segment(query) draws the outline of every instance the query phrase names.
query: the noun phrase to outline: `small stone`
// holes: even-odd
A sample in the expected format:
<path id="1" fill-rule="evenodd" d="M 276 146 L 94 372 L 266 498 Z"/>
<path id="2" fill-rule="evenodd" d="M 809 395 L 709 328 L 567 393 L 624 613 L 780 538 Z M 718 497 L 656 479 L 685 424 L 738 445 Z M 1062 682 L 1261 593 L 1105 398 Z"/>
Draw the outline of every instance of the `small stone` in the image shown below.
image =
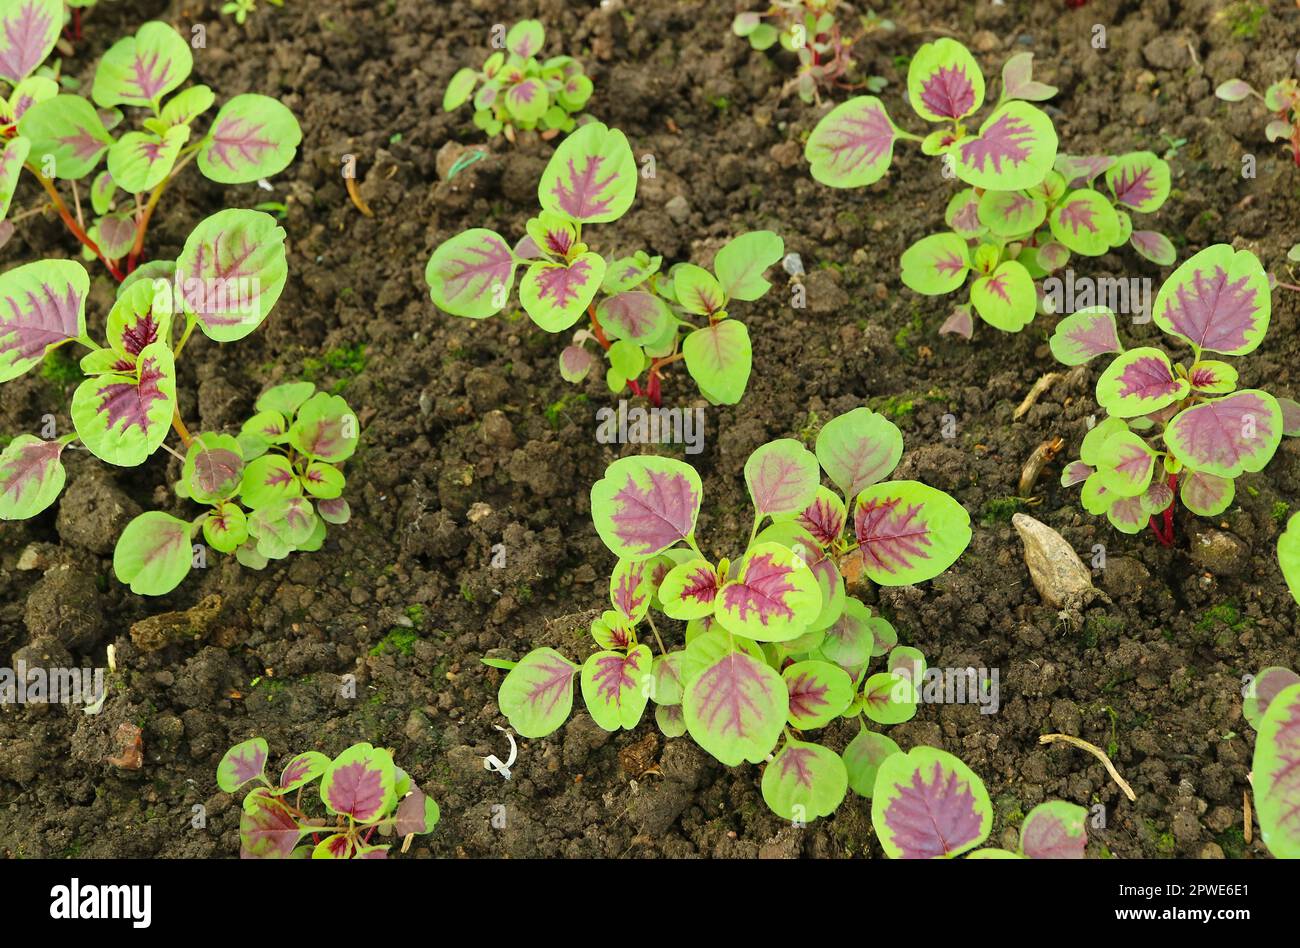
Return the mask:
<path id="1" fill-rule="evenodd" d="M 1191 542 L 1191 560 L 1215 576 L 1222 577 L 1236 576 L 1242 573 L 1246 567 L 1249 557 L 1249 549 L 1244 542 L 1232 534 L 1221 530 L 1211 528 L 1200 531 L 1193 536 Z"/>
<path id="2" fill-rule="evenodd" d="M 45 570 L 50 564 L 46 551 L 38 544 L 31 544 L 23 550 L 17 562 L 16 567 L 19 571 Z"/>
<path id="3" fill-rule="evenodd" d="M 120 724 L 114 738 L 118 749 L 116 755 L 106 757 L 107 762 L 120 769 L 137 770 L 142 767 L 143 759 L 142 749 L 143 745 L 141 728 L 131 723 L 125 722 Z"/>
<path id="4" fill-rule="evenodd" d="M 467 513 L 467 518 L 471 524 L 476 524 L 493 514 L 493 508 L 489 505 L 480 501 L 472 504 Z"/>
<path id="5" fill-rule="evenodd" d="M 670 199 L 665 206 L 665 211 L 673 221 L 679 224 L 685 223 L 691 212 L 691 208 L 689 203 L 686 198 L 681 195 L 677 195 Z"/>
<path id="6" fill-rule="evenodd" d="M 782 261 L 782 265 L 785 272 L 791 276 L 797 276 L 805 274 L 805 270 L 800 254 L 791 252 L 785 255 Z"/>
<path id="7" fill-rule="evenodd" d="M 165 613 L 149 617 L 133 624 L 130 629 L 131 639 L 137 647 L 146 652 L 156 651 L 172 644 L 202 641 L 221 612 L 222 597 L 211 593 L 190 609 L 182 611 Z"/>
<path id="8" fill-rule="evenodd" d="M 1045 604 L 1054 608 L 1078 604 L 1087 591 L 1094 589 L 1090 573 L 1068 542 L 1056 531 L 1037 520 L 1022 513 L 1016 513 L 1011 521 L 1024 543 L 1024 558 L 1034 584 Z"/>
<path id="9" fill-rule="evenodd" d="M 518 444 L 511 423 L 501 410 L 493 410 L 486 413 L 483 419 L 480 429 L 480 435 L 485 444 L 491 447 L 507 450 L 512 450 Z"/>

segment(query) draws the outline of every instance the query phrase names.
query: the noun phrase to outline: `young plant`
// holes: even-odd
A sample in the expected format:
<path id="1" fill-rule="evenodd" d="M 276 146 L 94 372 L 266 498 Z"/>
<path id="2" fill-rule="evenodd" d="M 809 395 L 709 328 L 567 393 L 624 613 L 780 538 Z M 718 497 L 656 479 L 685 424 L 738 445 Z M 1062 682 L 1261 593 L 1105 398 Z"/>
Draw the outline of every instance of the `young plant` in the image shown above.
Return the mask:
<path id="1" fill-rule="evenodd" d="M 561 375 L 569 382 L 581 382 L 597 360 L 586 343 L 598 343 L 610 361 L 605 377 L 612 392 L 628 389 L 660 405 L 662 370 L 681 359 L 705 398 L 715 404 L 736 404 L 744 394 L 751 368 L 752 350 L 747 327 L 728 313 L 732 300 L 755 301 L 771 288 L 762 273 L 784 256 L 783 240 L 771 231 L 756 231 L 734 238 L 716 254 L 713 273 L 691 263 L 676 264 L 666 274 L 660 273 L 662 257 L 640 253 L 610 261 L 589 247 L 583 225 L 616 221 L 628 210 L 635 196 L 638 175 L 635 159 L 623 133 L 593 121 L 567 137 L 555 151 L 537 187 L 542 213 L 528 221 L 525 236 L 513 249 L 494 230 L 471 228 L 439 245 L 425 269 L 433 303 L 449 314 L 481 320 L 507 307 L 517 267 L 525 266 L 518 297 L 530 319 L 546 332 L 563 333 L 586 315 L 591 328 L 579 330 L 559 357 Z"/>
<path id="2" fill-rule="evenodd" d="M 1275 858 L 1300 859 L 1300 827 L 1295 816 L 1300 812 L 1300 676 L 1290 669 L 1269 666 L 1250 680 L 1243 703 L 1243 714 L 1257 732 L 1252 764 L 1251 779 L 1262 839 Z"/>
<path id="3" fill-rule="evenodd" d="M 956 756 L 932 747 L 919 746 L 905 753 L 897 751 L 881 760 L 876 774 L 871 809 L 873 827 L 886 855 L 892 858 L 952 858 L 973 849 L 968 858 L 1084 858 L 1087 840 L 1085 822 L 1087 813 L 1083 807 L 1060 800 L 1037 804 L 1023 820 L 1017 852 L 998 848 L 975 848 L 988 837 L 992 824 L 992 805 L 983 781 Z"/>
<path id="4" fill-rule="evenodd" d="M 919 141 L 924 154 L 943 156 L 944 174 L 969 185 L 951 198 L 944 218 L 950 230 L 917 240 L 900 258 L 901 280 L 910 288 L 927 296 L 957 292 L 971 278 L 968 304 L 959 306 L 943 328 L 969 337 L 973 329 L 972 312 L 996 328 L 1013 333 L 1026 327 L 1043 308 L 1035 281 L 1066 265 L 1071 253 L 1096 257 L 1128 242 L 1142 255 L 1160 264 L 1172 264 L 1175 250 L 1167 238 L 1155 231 L 1134 231 L 1130 212 L 1152 213 L 1164 203 L 1170 191 L 1169 165 L 1151 152 L 1135 152 L 1115 157 L 1058 155 L 1058 137 L 1049 115 L 1028 102 L 1052 98 L 1057 89 L 1032 79 L 1032 53 L 1017 54 L 1003 66 L 1001 96 L 976 132 L 972 117 L 985 101 L 985 80 L 969 50 L 947 38 L 923 45 L 909 65 L 907 98 L 919 117 L 942 126 L 923 138 L 895 127 L 879 98 L 854 97 L 821 118 L 805 145 L 813 178 L 831 187 L 850 188 L 873 184 L 890 168 L 895 140 Z M 1094 179 L 1104 172 L 1110 196 L 1093 187 Z"/>
<path id="5" fill-rule="evenodd" d="M 1055 357 L 1066 365 L 1081 365 L 1102 354 L 1117 354 L 1097 380 L 1096 400 L 1110 416 L 1093 427 L 1083 439 L 1080 459 L 1067 465 L 1060 480 L 1064 487 L 1082 484 L 1081 505 L 1094 516 L 1104 514 L 1118 530 L 1136 535 L 1147 523 L 1163 545 L 1172 545 L 1175 494 L 1194 515 L 1217 516 L 1231 504 L 1238 475 L 1262 470 L 1274 454 L 1284 433 L 1298 433 L 1295 420 L 1285 421 L 1283 406 L 1272 394 L 1256 389 L 1237 390 L 1238 371 L 1231 364 L 1205 355 L 1243 356 L 1257 349 L 1267 331 L 1271 309 L 1269 278 L 1255 255 L 1219 243 L 1200 251 L 1175 270 L 1156 295 L 1153 318 L 1158 327 L 1191 348 L 1189 361 L 1175 364 L 1163 350 L 1152 346 L 1123 349 L 1113 313 L 1105 307 L 1088 308 L 1061 319 L 1049 343 Z"/>
<path id="6" fill-rule="evenodd" d="M 894 424 L 864 407 L 827 422 L 817 437 L 815 454 L 790 438 L 767 443 L 750 456 L 743 471 L 756 512 L 748 542 L 738 558 L 712 560 L 695 541 L 695 526 L 702 499 L 701 479 L 689 464 L 649 455 L 616 460 L 591 490 L 592 516 L 599 536 L 618 559 L 610 580 L 611 608 L 590 626 L 598 650 L 579 666 L 552 648 L 535 649 L 517 663 L 488 660 L 488 664 L 510 669 L 499 690 L 498 705 L 519 735 L 540 738 L 562 726 L 572 707 L 574 680 L 578 679 L 588 712 L 599 727 L 612 731 L 636 727 L 651 699 L 659 726 L 668 737 L 688 733 L 702 748 L 728 766 L 767 761 L 761 790 L 772 811 L 785 818 L 807 820 L 833 813 L 849 788 L 870 797 L 877 764 L 898 745 L 866 727 L 865 720 L 894 725 L 914 716 L 925 659 L 915 649 L 897 648 L 894 628 L 846 591 L 842 568 L 886 586 L 915 584 L 938 576 L 957 559 L 971 539 L 969 515 L 951 496 L 913 480 L 883 482 L 900 460 L 903 439 Z M 841 754 L 802 739 L 804 731 L 819 729 L 841 716 L 861 719 L 862 731 Z M 683 647 L 667 649 L 652 611 L 685 625 Z M 886 671 L 867 676 L 870 659 L 891 652 Z M 641 641 L 646 625 L 658 651 Z M 838 490 L 822 485 L 823 472 Z"/>
<path id="7" fill-rule="evenodd" d="M 147 280 L 140 271 L 122 286 L 107 318 L 104 346 L 91 339 L 84 312 L 90 277 L 76 261 L 48 260 L 17 267 L 0 276 L 0 382 L 15 378 L 40 362 L 49 351 L 72 342 L 90 349 L 79 364 L 86 377 L 73 393 L 70 410 L 74 432 L 51 440 L 20 434 L 0 454 L 0 520 L 27 519 L 53 504 L 66 480 L 61 454 L 77 442 L 107 463 L 130 468 L 144 463 L 160 446 L 183 462 L 176 493 L 208 508 L 190 523 L 157 510 L 137 517 L 124 529 L 114 553 L 114 572 L 138 594 L 162 595 L 177 587 L 195 560 L 191 543 L 200 531 L 213 550 L 235 554 L 242 564 L 258 569 L 294 550 L 316 550 L 323 544 L 326 523 L 346 523 L 350 510 L 341 496 L 345 480 L 337 466 L 354 452 L 359 432 L 356 418 L 341 397 L 315 391 L 308 381 L 273 387 L 257 400 L 257 412 L 237 437 L 208 431 L 192 437 L 182 419 L 177 399 L 176 363 L 196 327 L 215 342 L 233 342 L 251 333 L 268 316 L 288 279 L 283 231 L 266 213 L 232 208 L 205 219 L 189 236 L 178 260 Z M 180 438 L 180 452 L 164 444 L 170 428 Z"/>
<path id="8" fill-rule="evenodd" d="M 1262 95 L 1242 79 L 1231 79 L 1220 84 L 1215 91 L 1216 97 L 1228 102 L 1239 102 L 1252 95 L 1261 100 L 1273 116 L 1264 129 L 1268 142 L 1284 142 L 1289 145 L 1294 163 L 1300 167 L 1300 84 L 1294 78 L 1286 78 L 1271 84 Z"/>
<path id="9" fill-rule="evenodd" d="M 277 782 L 272 782 L 264 775 L 269 746 L 263 738 L 253 738 L 229 748 L 217 768 L 217 783 L 221 791 L 232 794 L 250 782 L 256 782 L 243 800 L 240 825 L 241 859 L 309 858 L 336 859 L 386 859 L 392 844 L 374 838 L 401 838 L 431 833 L 441 817 L 437 803 L 415 786 L 408 774 L 395 765 L 390 752 L 364 743 L 354 744 L 334 759 L 312 750 L 289 759 Z M 311 816 L 322 811 L 311 803 L 310 785 L 319 779 L 319 800 L 327 816 Z"/>
<path id="10" fill-rule="evenodd" d="M 845 38 L 835 17 L 838 0 L 774 0 L 764 12 L 742 12 L 734 18 L 732 30 L 735 35 L 748 39 L 753 50 L 764 51 L 779 43 L 785 49 L 796 54 L 799 64 L 797 75 L 786 83 L 782 91 L 783 96 L 794 89 L 805 103 L 819 102 L 823 91 L 865 87 L 876 93 L 886 84 L 884 78 L 872 77 L 860 84 L 850 82 L 849 74 L 854 64 L 852 51 L 857 42 L 875 30 L 893 31 L 893 21 L 879 18 L 872 10 L 860 17 L 861 33 Z"/>
<path id="11" fill-rule="evenodd" d="M 0 0 L 0 78 L 13 88 L 0 105 L 0 223 L 7 212 L 22 168 L 27 170 L 44 189 L 51 205 L 82 246 L 86 260 L 98 258 L 120 283 L 143 262 L 145 235 L 159 202 L 171 182 L 192 161 L 206 178 L 224 184 L 255 182 L 280 172 L 291 162 L 302 136 L 298 123 L 288 108 L 267 95 L 241 94 L 229 100 L 218 111 L 206 133 L 197 136 L 192 126 L 215 102 L 213 90 L 201 84 L 176 92 L 190 74 L 193 59 L 189 43 L 165 22 L 148 22 L 133 36 L 118 41 L 105 53 L 96 70 L 90 98 L 61 91 L 57 79 L 35 73 L 57 40 L 63 14 L 63 0 Z M 147 111 L 138 128 L 114 138 L 110 133 L 124 118 L 121 106 Z M 56 181 L 70 182 L 72 210 L 61 193 Z M 88 224 L 82 199 L 83 185 L 95 218 Z M 17 215 L 15 221 L 46 210 L 44 204 Z"/>
<path id="12" fill-rule="evenodd" d="M 594 84 L 584 73 L 582 64 L 570 56 L 558 56 L 539 61 L 537 55 L 544 43 L 544 26 L 538 20 L 524 20 L 515 24 L 504 37 L 505 50 L 498 49 L 489 56 L 481 70 L 462 68 L 453 75 L 444 94 L 443 107 L 445 111 L 455 110 L 473 97 L 474 124 L 491 138 L 503 132 L 513 144 L 517 131 L 540 129 L 542 138 L 547 139 L 576 128 L 576 118 L 592 94 Z"/>

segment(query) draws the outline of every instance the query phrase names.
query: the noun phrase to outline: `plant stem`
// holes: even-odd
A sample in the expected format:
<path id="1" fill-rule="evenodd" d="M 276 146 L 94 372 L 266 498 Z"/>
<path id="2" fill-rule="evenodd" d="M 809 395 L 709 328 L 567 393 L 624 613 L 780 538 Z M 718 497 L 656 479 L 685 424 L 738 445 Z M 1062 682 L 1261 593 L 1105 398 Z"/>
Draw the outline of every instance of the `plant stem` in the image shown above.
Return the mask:
<path id="1" fill-rule="evenodd" d="M 594 337 L 607 353 L 612 346 L 596 316 L 594 303 L 587 310 Z M 628 384 L 634 395 L 639 397 L 644 394 L 635 379 L 629 379 Z"/>
<path id="2" fill-rule="evenodd" d="M 191 441 L 191 436 L 181 417 L 179 410 L 179 402 L 174 407 L 172 423 L 173 428 L 181 439 L 184 447 L 189 448 Z"/>
<path id="3" fill-rule="evenodd" d="M 125 279 L 125 274 L 111 261 L 107 258 L 97 245 L 76 222 L 51 180 L 43 175 L 35 166 L 29 162 L 25 165 L 35 176 L 49 195 L 55 207 L 66 226 L 80 242 L 94 253 L 109 270 L 116 280 L 120 282 Z"/>

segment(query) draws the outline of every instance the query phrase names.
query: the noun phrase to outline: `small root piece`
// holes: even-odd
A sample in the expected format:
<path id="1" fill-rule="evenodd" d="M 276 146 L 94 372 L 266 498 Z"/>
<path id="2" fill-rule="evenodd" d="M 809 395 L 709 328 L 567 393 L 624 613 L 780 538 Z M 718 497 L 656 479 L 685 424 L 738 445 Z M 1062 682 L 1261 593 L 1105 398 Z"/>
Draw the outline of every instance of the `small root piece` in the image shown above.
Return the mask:
<path id="1" fill-rule="evenodd" d="M 358 189 L 355 178 L 350 176 L 345 178 L 346 185 L 346 189 L 350 199 L 354 205 L 364 216 L 374 218 L 374 213 L 362 198 Z"/>
<path id="2" fill-rule="evenodd" d="M 1136 797 L 1131 787 L 1119 774 L 1107 754 L 1098 747 L 1081 739 L 1065 734 L 1055 733 L 1040 736 L 1039 743 L 1044 744 L 1061 742 L 1087 751 L 1099 759 L 1103 764 L 1114 781 L 1131 801 L 1135 801 Z"/>
<path id="3" fill-rule="evenodd" d="M 1013 420 L 1018 420 L 1025 415 L 1041 396 L 1046 391 L 1062 378 L 1062 373 L 1056 372 L 1050 372 L 1040 378 L 1036 381 L 1020 404 L 1013 413 Z"/>
<path id="4" fill-rule="evenodd" d="M 1058 436 L 1041 443 L 1031 454 L 1023 467 L 1018 487 L 1018 496 L 1027 499 L 1031 497 L 1044 467 L 1055 459 L 1064 446 L 1064 440 Z"/>
<path id="5" fill-rule="evenodd" d="M 1249 790 L 1243 790 L 1243 835 L 1244 841 L 1248 844 L 1252 843 L 1253 831 L 1253 824 L 1251 800 Z"/>

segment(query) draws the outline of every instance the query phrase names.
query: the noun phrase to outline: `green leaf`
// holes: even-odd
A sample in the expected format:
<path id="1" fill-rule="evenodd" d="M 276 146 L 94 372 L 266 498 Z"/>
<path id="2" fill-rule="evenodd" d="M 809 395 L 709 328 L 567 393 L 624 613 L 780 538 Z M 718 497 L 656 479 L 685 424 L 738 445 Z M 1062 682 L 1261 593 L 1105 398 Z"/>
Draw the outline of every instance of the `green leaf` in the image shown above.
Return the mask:
<path id="1" fill-rule="evenodd" d="M 598 122 L 590 122 L 569 135 L 556 150 L 544 171 L 538 187 L 539 201 L 543 209 L 559 213 L 578 223 L 610 222 L 619 218 L 627 211 L 636 195 L 637 171 L 635 159 L 623 133 Z"/>
<path id="2" fill-rule="evenodd" d="M 46 441 L 29 434 L 19 434 L 0 453 L 0 520 L 20 520 L 32 517 L 46 509 L 56 500 L 65 483 L 66 473 L 60 458 L 65 445 L 61 440 Z"/>
<path id="3" fill-rule="evenodd" d="M 1158 455 L 1139 435 L 1130 431 L 1122 431 L 1115 434 L 1103 444 L 1099 461 L 1098 484 L 1109 493 L 1119 497 L 1137 497 L 1146 490 L 1152 479 Z"/>
<path id="4" fill-rule="evenodd" d="M 1018 332 L 1034 320 L 1037 308 L 1037 297 L 1032 277 L 1023 265 L 1012 259 L 1000 264 L 991 275 L 978 277 L 972 284 L 970 294 L 971 303 L 977 313 L 983 320 L 996 328 L 1010 332 Z"/>
<path id="5" fill-rule="evenodd" d="M 716 278 L 704 268 L 686 262 L 672 269 L 673 286 L 677 300 L 688 313 L 713 317 L 725 309 L 728 300 L 722 286 Z"/>
<path id="6" fill-rule="evenodd" d="M 18 122 L 18 132 L 32 144 L 28 160 L 44 170 L 52 170 L 54 178 L 69 180 L 82 178 L 94 170 L 113 140 L 92 105 L 80 96 L 62 94 L 30 106 Z"/>
<path id="7" fill-rule="evenodd" d="M 733 239 L 717 252 L 713 266 L 725 298 L 751 301 L 760 299 L 772 286 L 763 276 L 764 271 L 781 260 L 784 254 L 784 243 L 781 237 L 770 231 L 757 231 L 743 234 Z"/>
<path id="8" fill-rule="evenodd" d="M 233 497 L 240 488 L 244 467 L 241 449 L 235 437 L 209 432 L 197 434 L 192 440 L 186 454 L 182 469 L 182 479 L 186 486 L 190 498 L 201 504 L 215 504 Z"/>
<path id="9" fill-rule="evenodd" d="M 1252 764 L 1252 779 L 1263 841 L 1276 858 L 1286 859 L 1300 858 L 1300 830 L 1295 825 L 1296 802 L 1300 789 L 1300 711 L 1300 684 L 1293 684 L 1281 691 L 1270 703 L 1259 728 Z"/>
<path id="10" fill-rule="evenodd" d="M 166 341 L 160 340 L 145 347 L 139 354 L 136 367 L 128 372 L 115 372 L 88 378 L 80 384 L 74 393 L 71 405 L 71 416 L 78 435 L 91 452 L 108 463 L 128 467 L 139 465 L 160 447 L 170 429 L 176 402 L 176 381 L 173 355 Z"/>
<path id="11" fill-rule="evenodd" d="M 905 285 L 917 292 L 926 295 L 939 295 L 951 292 L 963 284 L 970 268 L 969 250 L 966 240 L 954 233 L 941 233 L 925 237 L 910 246 L 900 258 L 901 278 Z"/>
<path id="12" fill-rule="evenodd" d="M 1280 568 L 1289 590 L 1298 603 L 1300 603 L 1300 513 L 1291 517 L 1285 530 L 1279 537 L 1277 550 Z"/>
<path id="13" fill-rule="evenodd" d="M 359 438 L 359 423 L 343 397 L 319 391 L 302 405 L 289 432 L 289 443 L 304 455 L 315 460 L 333 463 L 345 461 L 354 454 Z"/>
<path id="14" fill-rule="evenodd" d="M 831 815 L 839 806 L 847 792 L 848 778 L 844 762 L 838 754 L 821 745 L 789 739 L 764 771 L 761 786 L 764 800 L 775 814 L 801 825 L 812 819 Z"/>
<path id="15" fill-rule="evenodd" d="M 190 135 L 188 125 L 173 126 L 162 137 L 149 133 L 127 132 L 109 149 L 107 163 L 112 180 L 125 191 L 135 193 L 150 191 L 161 183 L 172 171 L 180 152 Z"/>
<path id="16" fill-rule="evenodd" d="M 978 210 L 978 220 L 994 234 L 1004 238 L 1009 238 L 1033 233 L 1046 219 L 1047 205 L 1042 199 L 1016 191 L 990 191 L 985 192 L 979 201 Z"/>
<path id="17" fill-rule="evenodd" d="M 1069 250 L 1087 256 L 1098 256 L 1105 253 L 1114 246 L 1120 233 L 1120 225 L 1115 209 L 1103 194 L 1091 189 L 1081 189 L 1069 193 L 1063 201 L 1054 208 L 1050 216 L 1050 226 L 1053 236 Z"/>
<path id="18" fill-rule="evenodd" d="M 205 218 L 191 231 L 177 260 L 175 280 L 184 311 L 198 319 L 200 330 L 216 342 L 235 342 L 254 331 L 267 317 L 282 293 L 288 277 L 284 229 L 267 213 L 244 209 L 227 209 Z"/>
<path id="19" fill-rule="evenodd" d="M 789 697 L 788 719 L 791 725 L 802 731 L 818 729 L 825 726 L 838 717 L 848 708 L 854 697 L 854 684 L 849 674 L 833 663 L 819 660 L 806 660 L 793 663 L 785 668 L 782 675 L 787 684 Z"/>
<path id="20" fill-rule="evenodd" d="M 156 21 L 144 23 L 134 36 L 120 39 L 104 54 L 95 73 L 92 94 L 95 103 L 102 107 L 121 105 L 158 108 L 162 98 L 182 84 L 192 71 L 193 59 L 189 44 L 168 24 Z"/>
<path id="21" fill-rule="evenodd" d="M 470 98 L 481 75 L 474 69 L 466 67 L 458 70 L 452 77 L 444 94 L 442 105 L 443 111 L 451 111 L 458 108 Z"/>
<path id="22" fill-rule="evenodd" d="M 572 708 L 573 680 L 579 667 L 551 648 L 540 648 L 529 653 L 505 676 L 498 694 L 498 706 L 516 732 L 524 738 L 540 738 L 552 733 L 566 720 Z"/>
<path id="23" fill-rule="evenodd" d="M 301 479 L 306 493 L 316 498 L 328 500 L 338 498 L 342 493 L 346 485 L 346 478 L 336 466 L 318 461 L 313 461 L 307 467 Z"/>
<path id="24" fill-rule="evenodd" d="M 248 183 L 272 176 L 284 170 L 292 161 L 303 136 L 298 121 L 290 110 L 277 100 L 264 95 L 242 94 L 231 99 L 219 110 L 197 156 L 197 164 L 204 176 L 219 183 L 231 184 Z"/>
<path id="25" fill-rule="evenodd" d="M 244 469 L 240 490 L 240 498 L 247 507 L 255 509 L 270 506 L 288 498 L 301 495 L 301 485 L 287 458 L 279 454 L 268 454 L 250 462 Z"/>
<path id="26" fill-rule="evenodd" d="M 586 706 L 596 724 L 607 731 L 634 728 L 639 722 L 653 687 L 652 654 L 648 646 L 641 644 L 631 648 L 625 653 L 613 651 L 597 651 L 584 662 L 581 674 L 581 687 Z"/>
<path id="27" fill-rule="evenodd" d="M 181 91 L 171 98 L 164 106 L 160 114 L 161 122 L 171 126 L 188 125 L 209 109 L 215 103 L 215 95 L 207 85 L 196 85 Z"/>
<path id="28" fill-rule="evenodd" d="M 869 677 L 864 684 L 862 709 L 866 716 L 877 723 L 890 725 L 903 723 L 915 716 L 917 708 L 917 689 L 911 678 L 892 672 L 881 672 Z"/>
<path id="29" fill-rule="evenodd" d="M 732 319 L 727 319 L 710 326 L 694 330 L 683 339 L 682 349 L 688 371 L 706 398 L 713 404 L 736 404 L 744 394 L 752 366 L 752 349 L 748 331 L 744 324 Z"/>
<path id="30" fill-rule="evenodd" d="M 882 734 L 868 730 L 865 726 L 861 726 L 858 734 L 845 749 L 842 755 L 846 768 L 850 788 L 859 795 L 868 799 L 872 797 L 879 767 L 884 760 L 894 754 L 901 753 L 899 745 L 890 738 Z"/>
<path id="31" fill-rule="evenodd" d="M 283 383 L 275 386 L 262 393 L 254 404 L 257 412 L 276 412 L 285 417 L 292 417 L 299 408 L 315 391 L 315 386 L 311 381 Z"/>
<path id="32" fill-rule="evenodd" d="M 254 510 L 247 520 L 248 534 L 257 539 L 256 552 L 270 560 L 282 559 L 312 540 L 317 530 L 318 518 L 310 503 L 300 496 L 294 496 Z"/>
<path id="33" fill-rule="evenodd" d="M 31 145 L 28 139 L 16 136 L 0 148 L 0 221 L 4 221 Z"/>
<path id="34" fill-rule="evenodd" d="M 113 567 L 118 580 L 129 585 L 132 592 L 141 595 L 162 596 L 174 590 L 190 571 L 192 561 L 191 524 L 158 510 L 139 515 L 128 524 L 118 539 L 113 556 Z"/>
<path id="35" fill-rule="evenodd" d="M 701 748 L 728 766 L 737 766 L 744 761 L 759 763 L 765 759 L 779 739 L 788 712 L 788 696 L 785 682 L 771 667 L 740 648 L 740 639 L 735 644 L 726 632 L 708 632 L 689 642 L 684 668 L 687 685 L 683 703 L 684 718 L 689 732 Z"/>
<path id="36" fill-rule="evenodd" d="M 207 543 L 220 553 L 228 554 L 236 551 L 249 537 L 247 518 L 243 510 L 236 503 L 218 503 L 203 521 L 203 534 Z"/>

